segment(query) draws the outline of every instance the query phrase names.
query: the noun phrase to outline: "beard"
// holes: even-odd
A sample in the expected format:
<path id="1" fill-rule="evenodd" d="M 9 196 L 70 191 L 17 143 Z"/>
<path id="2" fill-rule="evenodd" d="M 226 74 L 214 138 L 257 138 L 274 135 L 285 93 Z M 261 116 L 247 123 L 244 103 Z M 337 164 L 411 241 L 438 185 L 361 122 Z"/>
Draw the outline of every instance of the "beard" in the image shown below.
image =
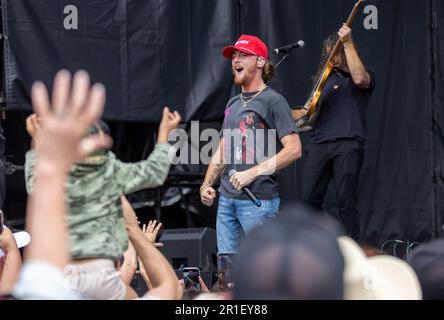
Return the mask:
<path id="1" fill-rule="evenodd" d="M 240 86 L 246 85 L 253 77 L 253 71 L 247 69 L 247 68 L 243 68 L 245 69 L 241 72 L 240 73 L 235 71 L 234 69 L 232 70 L 233 74 L 233 80 L 235 84 L 235 85 Z"/>
<path id="2" fill-rule="evenodd" d="M 235 85 L 240 86 L 241 86 L 247 83 L 248 79 L 248 78 L 245 72 L 242 73 L 242 75 L 238 75 L 235 71 L 234 76 L 234 81 Z"/>

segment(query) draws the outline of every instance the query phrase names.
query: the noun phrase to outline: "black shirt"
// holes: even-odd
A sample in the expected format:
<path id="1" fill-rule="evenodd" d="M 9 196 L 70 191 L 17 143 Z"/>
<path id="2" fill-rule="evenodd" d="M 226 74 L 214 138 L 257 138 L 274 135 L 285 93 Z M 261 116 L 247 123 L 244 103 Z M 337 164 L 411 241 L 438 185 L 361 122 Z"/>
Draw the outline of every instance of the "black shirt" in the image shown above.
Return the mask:
<path id="1" fill-rule="evenodd" d="M 375 87 L 375 77 L 373 71 L 367 70 L 371 78 L 371 82 L 368 89 L 362 89 L 356 86 L 353 81 L 350 74 L 334 71 L 332 73 L 327 81 L 319 101 L 320 111 L 314 127 L 313 143 L 321 143 L 335 139 L 352 138 L 356 138 L 363 142 L 366 140 L 366 130 L 367 124 L 366 117 L 367 107 Z"/>

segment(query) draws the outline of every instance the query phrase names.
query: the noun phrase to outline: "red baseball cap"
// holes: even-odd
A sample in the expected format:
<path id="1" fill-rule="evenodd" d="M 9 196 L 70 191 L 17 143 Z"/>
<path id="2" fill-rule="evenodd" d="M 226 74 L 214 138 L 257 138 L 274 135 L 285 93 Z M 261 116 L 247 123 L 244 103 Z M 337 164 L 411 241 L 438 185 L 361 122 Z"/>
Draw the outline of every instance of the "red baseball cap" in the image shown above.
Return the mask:
<path id="1" fill-rule="evenodd" d="M 223 51 L 223 57 L 231 59 L 234 51 L 237 50 L 248 54 L 255 55 L 262 57 L 268 60 L 268 47 L 257 37 L 249 35 L 242 35 L 235 44 L 234 46 L 227 46 Z"/>

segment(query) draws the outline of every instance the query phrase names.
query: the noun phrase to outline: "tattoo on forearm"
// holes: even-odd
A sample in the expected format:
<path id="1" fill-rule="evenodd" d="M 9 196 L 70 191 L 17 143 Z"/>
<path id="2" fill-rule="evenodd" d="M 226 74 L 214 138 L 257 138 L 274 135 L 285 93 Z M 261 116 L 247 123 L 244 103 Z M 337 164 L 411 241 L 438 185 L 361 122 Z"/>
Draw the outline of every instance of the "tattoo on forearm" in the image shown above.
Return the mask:
<path id="1" fill-rule="evenodd" d="M 219 178 L 224 170 L 225 164 L 221 163 L 222 164 L 216 164 L 214 168 L 210 174 L 208 179 L 207 182 L 211 187 Z"/>

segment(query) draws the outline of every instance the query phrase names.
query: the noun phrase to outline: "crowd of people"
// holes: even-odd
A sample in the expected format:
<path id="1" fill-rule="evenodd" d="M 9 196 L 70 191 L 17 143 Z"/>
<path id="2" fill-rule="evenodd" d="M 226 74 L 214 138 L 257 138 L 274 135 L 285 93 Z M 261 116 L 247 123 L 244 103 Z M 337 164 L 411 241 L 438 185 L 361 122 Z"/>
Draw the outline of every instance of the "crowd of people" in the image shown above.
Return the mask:
<path id="1" fill-rule="evenodd" d="M 440 240 L 419 246 L 407 262 L 375 250 L 369 251 L 360 246 L 359 222 L 356 206 L 356 187 L 365 136 L 365 126 L 357 128 L 358 136 L 348 137 L 349 132 L 340 132 L 335 136 L 327 114 L 323 117 L 314 142 L 316 149 L 311 155 L 322 154 L 326 158 L 314 157 L 323 162 L 310 174 L 311 180 L 305 194 L 310 205 L 296 203 L 280 206 L 276 173 L 302 157 L 302 148 L 292 112 L 284 98 L 266 84 L 273 74 L 273 68 L 268 61 L 268 48 L 259 38 L 243 35 L 235 45 L 225 48 L 224 56 L 231 59 L 235 82 L 243 92 L 229 101 L 225 115 L 224 130 L 241 129 L 240 146 L 230 145 L 231 151 L 224 143 L 224 136 L 211 164 L 200 192 L 203 204 L 212 207 L 216 198 L 215 182 L 221 178 L 217 228 L 218 249 L 220 254 L 237 253 L 230 284 L 208 288 L 200 276 L 193 281 L 199 284 L 188 290 L 189 277 L 181 280 L 161 251 L 163 245 L 155 241 L 161 225 L 157 220 L 141 226 L 133 209 L 125 196 L 136 191 L 162 185 L 167 177 L 170 165 L 168 135 L 180 124 L 181 116 L 165 107 L 159 129 L 157 145 L 147 160 L 132 164 L 120 162 L 110 150 L 112 143 L 107 125 L 100 120 L 105 103 L 106 90 L 102 84 L 91 85 L 88 73 L 80 70 L 72 77 L 68 71 L 61 71 L 55 76 L 51 99 L 46 88 L 41 82 L 34 83 L 31 96 L 34 113 L 27 120 L 27 129 L 33 140 L 32 148 L 26 156 L 26 184 L 29 195 L 26 216 L 26 230 L 32 238 L 24 250 L 23 261 L 14 233 L 0 221 L 0 293 L 3 299 L 12 299 L 177 300 L 181 299 L 260 300 L 401 300 L 444 299 L 444 242 Z M 345 46 L 338 62 L 339 68 L 332 79 L 340 85 L 331 85 L 330 95 L 339 90 L 345 90 L 355 98 L 344 110 L 359 119 L 363 113 L 354 113 L 353 101 L 361 107 L 367 104 L 374 86 L 374 75 L 364 67 L 351 38 L 351 30 L 344 25 L 337 37 Z M 261 163 L 253 156 L 253 163 L 244 163 L 261 144 L 248 145 L 246 134 L 262 129 L 276 132 L 276 136 L 265 143 L 280 143 L 282 148 Z M 320 209 L 327 184 L 333 177 L 340 182 L 341 221 L 336 221 Z M 142 297 L 130 286 L 136 272 L 140 273 L 149 290 Z M 263 202 L 252 202 L 244 189 L 248 186 Z M 227 155 L 234 156 L 241 164 L 227 163 Z M 330 100 L 324 97 L 322 103 L 327 104 Z"/>

